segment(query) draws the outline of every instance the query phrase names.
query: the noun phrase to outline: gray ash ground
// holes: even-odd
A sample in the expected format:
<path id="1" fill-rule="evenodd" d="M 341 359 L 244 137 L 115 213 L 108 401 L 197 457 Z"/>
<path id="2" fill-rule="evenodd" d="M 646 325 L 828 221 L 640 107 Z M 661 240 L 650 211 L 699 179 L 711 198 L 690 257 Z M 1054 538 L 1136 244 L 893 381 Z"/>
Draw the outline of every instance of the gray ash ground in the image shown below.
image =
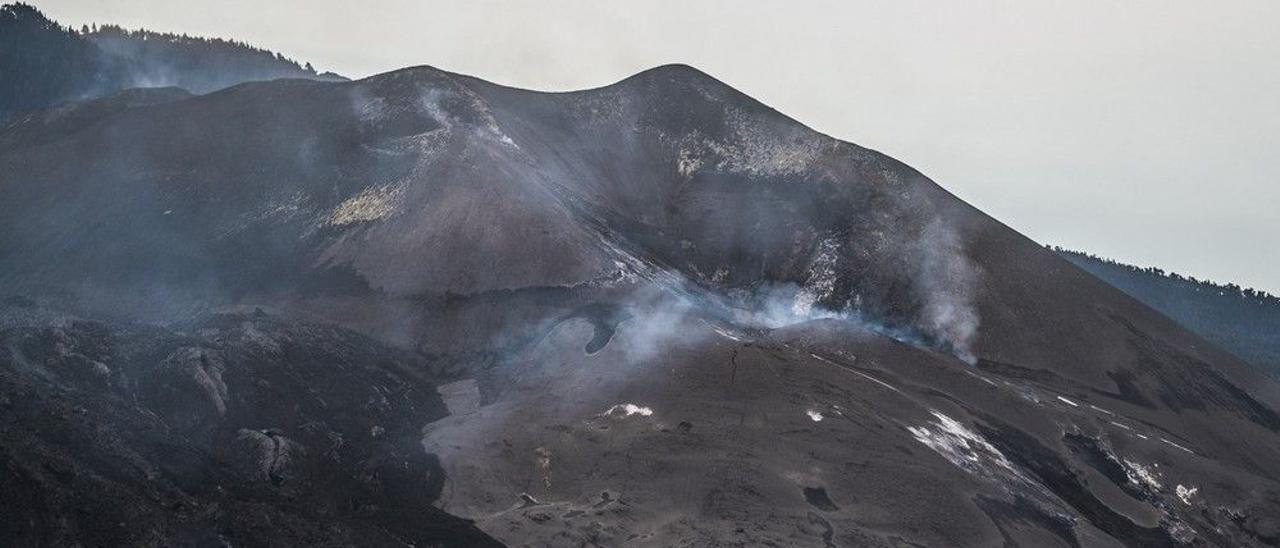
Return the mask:
<path id="1" fill-rule="evenodd" d="M 206 95 L 142 94 L 68 107 L 60 120 L 32 117 L 0 131 L 0 281 L 12 294 L 0 314 L 0 542 L 7 545 L 820 546 L 1263 546 L 1280 544 L 1280 388 L 1205 341 L 957 199 L 914 170 L 878 153 L 823 136 L 689 67 L 669 65 L 596 90 L 558 94 L 517 90 L 421 66 L 352 82 L 283 81 L 248 84 Z"/>

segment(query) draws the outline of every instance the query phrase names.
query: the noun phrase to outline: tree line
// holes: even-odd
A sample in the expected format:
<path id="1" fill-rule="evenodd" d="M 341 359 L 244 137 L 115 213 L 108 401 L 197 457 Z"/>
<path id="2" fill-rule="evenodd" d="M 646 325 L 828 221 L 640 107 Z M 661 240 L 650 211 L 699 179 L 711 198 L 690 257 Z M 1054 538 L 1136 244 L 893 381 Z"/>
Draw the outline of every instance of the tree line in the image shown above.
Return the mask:
<path id="1" fill-rule="evenodd" d="M 335 74 L 318 74 L 312 66 L 238 40 L 199 37 L 141 29 L 131 30 L 113 24 L 85 25 L 77 30 L 54 22 L 30 4 L 17 3 L 0 6 L 0 124 L 17 112 L 104 96 L 127 88 L 175 86 L 196 93 L 205 93 L 247 81 L 293 78 L 339 79 Z"/>
<path id="2" fill-rule="evenodd" d="M 1127 270 L 1136 274 L 1143 274 L 1193 286 L 1195 291 L 1227 298 L 1245 301 L 1262 306 L 1280 307 L 1280 298 L 1266 291 L 1241 286 L 1234 283 L 1220 284 L 1210 280 L 1200 280 L 1193 276 L 1185 276 L 1156 267 L 1142 267 L 1128 264 L 1089 253 L 1067 249 L 1059 246 L 1046 246 L 1061 255 L 1075 255 L 1113 267 Z"/>

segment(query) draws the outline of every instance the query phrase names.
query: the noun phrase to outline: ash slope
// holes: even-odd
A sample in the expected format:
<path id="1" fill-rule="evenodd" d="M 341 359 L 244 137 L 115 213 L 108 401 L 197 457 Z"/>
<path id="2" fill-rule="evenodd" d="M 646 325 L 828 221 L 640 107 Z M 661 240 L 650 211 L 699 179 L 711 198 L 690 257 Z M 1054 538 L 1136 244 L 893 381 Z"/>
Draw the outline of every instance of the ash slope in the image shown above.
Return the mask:
<path id="1" fill-rule="evenodd" d="M 916 171 L 878 153 L 823 136 L 689 67 L 667 65 L 597 90 L 552 94 L 512 89 L 422 66 L 342 84 L 291 80 L 248 84 L 203 96 L 95 103 L 92 115 L 4 130 L 0 151 L 0 282 L 29 295 L 59 294 L 101 313 L 150 322 L 182 321 L 195 310 L 257 302 L 288 316 L 336 323 L 429 355 L 455 382 L 444 393 L 457 400 L 449 417 L 425 424 L 423 450 L 438 456 L 449 479 L 436 504 L 509 544 L 604 544 L 1049 545 L 1274 544 L 1279 534 L 1277 387 L 1196 336 L 950 195 Z"/>
<path id="2" fill-rule="evenodd" d="M 1200 280 L 1151 267 L 1144 268 L 1055 247 L 1054 251 L 1072 263 L 1104 280 L 1232 353 L 1264 373 L 1280 379 L 1280 299 L 1263 291 L 1240 287 L 1232 283 L 1222 284 Z"/>

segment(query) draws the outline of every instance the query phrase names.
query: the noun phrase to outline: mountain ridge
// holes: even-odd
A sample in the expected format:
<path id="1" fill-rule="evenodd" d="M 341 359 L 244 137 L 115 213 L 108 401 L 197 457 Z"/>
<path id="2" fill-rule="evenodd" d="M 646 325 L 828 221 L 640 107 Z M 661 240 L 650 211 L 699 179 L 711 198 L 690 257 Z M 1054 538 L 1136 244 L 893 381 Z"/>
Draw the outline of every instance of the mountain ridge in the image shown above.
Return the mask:
<path id="1" fill-rule="evenodd" d="M 1275 530 L 1280 389 L 1232 356 L 954 196 L 922 174 L 880 153 L 822 135 L 701 72 L 679 66 L 645 72 L 606 87 L 571 93 L 529 93 L 420 66 L 351 82 L 277 80 L 118 111 L 83 127 L 28 127 L 42 144 L 0 151 L 0 262 L 0 283 L 30 296 L 55 288 L 94 314 L 107 310 L 151 323 L 180 324 L 194 312 L 259 305 L 293 321 L 323 321 L 432 357 L 448 416 L 418 416 L 422 450 L 437 458 L 452 487 L 433 502 L 502 542 L 729 543 L 953 544 L 1071 545 L 1263 544 Z M 271 426 L 314 452 L 317 438 L 296 425 Z M 287 479 L 265 490 L 303 489 Z M 256 397 L 239 387 L 227 399 Z"/>
<path id="2" fill-rule="evenodd" d="M 422 74 L 429 79 L 434 79 L 441 75 L 449 79 L 453 78 L 449 74 L 437 69 L 412 69 L 408 72 L 399 71 L 387 74 L 382 78 L 373 78 L 360 81 L 365 84 L 387 81 L 392 81 L 398 78 L 402 74 Z M 242 86 L 230 89 L 208 96 L 191 99 L 199 103 L 218 101 L 222 101 L 224 97 L 230 97 L 241 93 L 245 93 L 251 88 L 263 86 L 265 84 L 253 84 L 248 87 Z M 710 78 L 699 72 L 688 72 L 688 69 L 677 68 L 667 71 L 662 70 L 641 72 L 640 76 L 648 75 L 650 76 L 667 74 L 682 73 L 692 74 L 696 76 L 692 81 L 699 82 L 714 82 L 716 86 L 727 88 L 724 84 L 714 79 L 704 80 L 704 78 Z M 884 162 L 889 161 L 887 158 L 877 153 L 872 153 L 859 147 L 853 150 L 854 154 L 865 153 L 877 154 L 871 161 L 874 162 Z M 854 146 L 842 142 L 831 140 L 833 144 L 825 146 L 841 147 Z M 642 79 L 628 78 L 619 82 L 623 84 L 627 83 L 644 82 Z M 751 166 L 749 165 L 745 168 L 750 175 L 752 169 L 761 169 L 757 166 Z M 783 116 L 770 108 L 768 112 L 772 115 Z M 292 87 L 292 84 L 282 83 L 267 87 L 275 87 L 287 85 Z M 733 162 L 732 149 L 729 153 L 728 161 Z M 356 199 L 356 203 L 360 203 L 359 196 L 355 196 L 347 200 Z M 598 90 L 604 90 L 617 89 L 612 87 L 598 88 Z M 918 172 L 912 170 L 910 176 L 919 176 Z M 473 115 L 478 115 L 478 111 L 467 113 Z M 580 278 L 580 281 L 585 281 L 590 278 Z M 734 166 L 730 165 L 729 168 L 740 167 L 744 166 Z M 766 170 L 772 166 L 765 165 Z M 739 93 L 738 97 L 746 97 Z M 314 84 L 304 84 L 311 87 Z M 169 107 L 174 107 L 174 105 L 166 105 Z M 718 151 L 712 151 L 713 155 Z M 950 193 L 945 195 L 951 197 Z M 783 117 L 784 120 L 791 120 Z M 724 162 L 723 157 L 720 161 Z"/>

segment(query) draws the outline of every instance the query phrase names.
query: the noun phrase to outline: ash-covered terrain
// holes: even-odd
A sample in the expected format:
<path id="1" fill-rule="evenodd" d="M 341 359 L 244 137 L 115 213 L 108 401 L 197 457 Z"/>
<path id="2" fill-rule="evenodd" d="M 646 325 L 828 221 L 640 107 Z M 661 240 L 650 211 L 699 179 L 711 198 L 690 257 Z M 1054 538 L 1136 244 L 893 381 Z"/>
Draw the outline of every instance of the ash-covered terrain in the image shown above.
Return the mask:
<path id="1" fill-rule="evenodd" d="M 1221 284 L 1151 267 L 1139 267 L 1055 247 L 1054 251 L 1064 258 L 1178 322 L 1213 343 L 1235 355 L 1266 374 L 1280 379 L 1280 298 L 1266 292 L 1229 283 Z"/>
<path id="2" fill-rule="evenodd" d="M 201 96 L 173 90 L 134 91 L 16 120 L 0 132 L 0 282 L 6 293 L 0 347 L 0 540 L 7 544 L 551 546 L 1261 546 L 1280 544 L 1280 388 L 1220 349 L 952 196 L 920 173 L 879 153 L 821 135 L 690 67 L 673 64 L 591 91 L 539 94 L 421 66 L 347 83 L 289 80 L 245 84 Z"/>

